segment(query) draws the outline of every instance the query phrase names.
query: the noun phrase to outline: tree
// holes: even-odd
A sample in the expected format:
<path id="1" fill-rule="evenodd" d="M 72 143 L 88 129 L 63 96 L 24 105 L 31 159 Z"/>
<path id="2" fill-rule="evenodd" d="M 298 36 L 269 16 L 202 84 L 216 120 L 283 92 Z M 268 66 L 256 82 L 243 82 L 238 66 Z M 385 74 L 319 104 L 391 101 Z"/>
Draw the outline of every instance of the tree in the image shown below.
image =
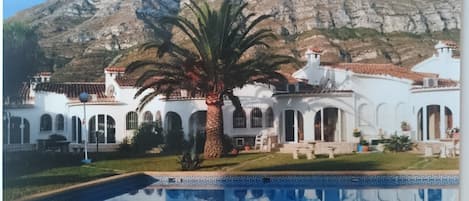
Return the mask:
<path id="1" fill-rule="evenodd" d="M 38 37 L 33 28 L 25 24 L 18 22 L 11 22 L 4 24 L 3 47 L 3 54 L 4 62 L 3 66 L 4 72 L 3 76 L 4 94 L 8 96 L 15 96 L 24 82 L 28 80 L 28 77 L 46 65 L 46 60 L 42 51 L 38 43 Z"/>
<path id="2" fill-rule="evenodd" d="M 140 109 L 155 97 L 162 94 L 168 97 L 176 90 L 182 89 L 186 90 L 191 94 L 203 94 L 207 106 L 206 139 L 204 153 L 205 158 L 219 158 L 222 154 L 223 119 L 222 108 L 224 101 L 223 96 L 228 97 L 236 108 L 241 109 L 241 104 L 238 98 L 233 93 L 233 89 L 253 82 L 268 83 L 274 80 L 279 81 L 285 80 L 283 76 L 276 72 L 279 66 L 296 60 L 289 56 L 273 54 L 267 51 L 270 47 L 267 40 L 277 39 L 270 29 L 256 28 L 260 23 L 272 16 L 264 15 L 256 17 L 254 13 L 244 15 L 248 3 L 235 3 L 235 1 L 224 1 L 219 9 L 211 8 L 205 0 L 199 5 L 192 0 L 186 6 L 190 11 L 190 16 L 165 16 L 161 18 L 159 26 L 152 26 L 158 36 L 157 40 L 141 45 L 141 50 L 157 49 L 156 59 L 134 61 L 128 65 L 126 73 L 131 73 L 139 69 L 146 69 L 136 82 L 136 86 L 140 87 L 134 97 L 138 97 L 148 90 L 142 98 L 139 107 Z M 172 27 L 189 39 L 189 45 L 178 44 L 172 37 L 167 34 Z"/>

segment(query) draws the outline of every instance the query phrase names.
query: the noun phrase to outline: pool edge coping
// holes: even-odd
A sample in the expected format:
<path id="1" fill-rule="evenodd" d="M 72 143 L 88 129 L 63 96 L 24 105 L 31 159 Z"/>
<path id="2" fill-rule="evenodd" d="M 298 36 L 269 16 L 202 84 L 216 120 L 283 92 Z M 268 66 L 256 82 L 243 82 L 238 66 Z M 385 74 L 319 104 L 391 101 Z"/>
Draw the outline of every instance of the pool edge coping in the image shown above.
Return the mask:
<path id="1" fill-rule="evenodd" d="M 361 176 L 396 175 L 431 175 L 454 176 L 459 175 L 459 170 L 398 170 L 396 171 L 257 171 L 253 172 L 237 171 L 233 172 L 211 171 L 161 171 L 163 172 L 155 171 L 142 171 L 120 174 L 95 180 L 90 181 L 69 186 L 50 191 L 48 191 L 31 195 L 14 200 L 17 201 L 28 201 L 41 199 L 69 191 L 79 190 L 85 188 L 120 179 L 141 175 L 158 176 L 231 176 L 299 176 L 332 175 L 330 176 L 339 175 L 357 175 Z"/>

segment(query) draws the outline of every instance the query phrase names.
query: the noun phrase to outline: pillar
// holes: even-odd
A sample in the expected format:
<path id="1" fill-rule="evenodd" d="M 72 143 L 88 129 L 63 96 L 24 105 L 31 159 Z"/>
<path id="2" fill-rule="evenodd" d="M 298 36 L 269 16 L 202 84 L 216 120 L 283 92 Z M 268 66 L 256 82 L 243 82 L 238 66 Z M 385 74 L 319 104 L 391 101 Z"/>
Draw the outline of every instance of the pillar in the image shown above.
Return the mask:
<path id="1" fill-rule="evenodd" d="M 320 116 L 321 114 L 321 141 L 324 141 L 324 108 L 321 108 L 320 112 L 321 110 Z"/>
<path id="2" fill-rule="evenodd" d="M 446 139 L 446 124 L 445 111 L 445 107 L 444 105 L 440 105 L 440 123 L 439 121 L 440 125 L 440 139 Z"/>
<path id="3" fill-rule="evenodd" d="M 338 134 L 338 142 L 341 142 L 342 140 L 342 114 L 341 109 L 338 109 L 338 129 L 339 127 Z"/>

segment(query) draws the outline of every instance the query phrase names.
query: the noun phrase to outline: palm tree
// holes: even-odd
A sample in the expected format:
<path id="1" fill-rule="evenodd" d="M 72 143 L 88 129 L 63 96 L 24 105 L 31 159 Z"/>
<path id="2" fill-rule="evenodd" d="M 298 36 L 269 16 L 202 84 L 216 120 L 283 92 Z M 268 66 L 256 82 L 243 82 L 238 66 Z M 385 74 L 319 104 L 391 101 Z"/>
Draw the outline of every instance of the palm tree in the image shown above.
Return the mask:
<path id="1" fill-rule="evenodd" d="M 256 17 L 253 13 L 244 15 L 247 4 L 226 0 L 222 4 L 219 9 L 212 9 L 204 0 L 200 6 L 192 0 L 186 6 L 192 14 L 186 17 L 182 16 L 165 16 L 161 18 L 161 27 L 167 27 L 165 32 L 153 25 L 153 29 L 161 36 L 155 41 L 146 43 L 141 46 L 141 50 L 157 49 L 156 59 L 135 61 L 128 65 L 126 73 L 131 73 L 140 68 L 146 69 L 138 79 L 135 86 L 140 87 L 134 97 L 138 97 L 145 91 L 150 91 L 142 97 L 139 107 L 140 109 L 155 97 L 161 94 L 168 97 L 176 90 L 185 89 L 191 94 L 203 94 L 207 106 L 206 139 L 204 157 L 208 159 L 221 157 L 222 151 L 223 120 L 222 107 L 224 103 L 223 97 L 228 97 L 237 109 L 241 109 L 240 101 L 233 93 L 233 89 L 253 82 L 268 83 L 274 80 L 280 81 L 284 78 L 276 71 L 279 65 L 294 62 L 293 57 L 269 53 L 268 40 L 276 38 L 270 29 L 257 29 L 258 24 L 271 16 L 263 15 Z M 165 33 L 169 32 L 168 26 L 177 30 L 190 40 L 189 45 L 176 44 L 172 38 Z"/>

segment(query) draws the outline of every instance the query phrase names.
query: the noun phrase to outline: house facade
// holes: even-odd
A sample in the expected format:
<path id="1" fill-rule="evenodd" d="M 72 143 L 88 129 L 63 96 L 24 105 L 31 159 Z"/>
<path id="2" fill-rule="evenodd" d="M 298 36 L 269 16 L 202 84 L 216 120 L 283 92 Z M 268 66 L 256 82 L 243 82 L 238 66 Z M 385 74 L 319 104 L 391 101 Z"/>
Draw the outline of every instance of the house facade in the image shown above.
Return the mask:
<path id="1" fill-rule="evenodd" d="M 431 142 L 446 138 L 448 130 L 459 126 L 460 97 L 459 80 L 459 69 L 460 61 L 452 55 L 455 47 L 452 43 L 439 42 L 435 47 L 435 55 L 409 69 L 389 64 L 339 63 L 329 64 L 320 62 L 322 51 L 318 49 L 308 49 L 305 54 L 308 64 L 292 74 L 280 72 L 286 78 L 286 82 L 273 85 L 259 84 L 250 84 L 233 91 L 241 100 L 243 111 L 237 111 L 228 99 L 223 107 L 224 133 L 232 137 L 237 145 L 252 144 L 256 135 L 263 133 L 273 136 L 278 144 L 291 144 L 315 142 L 319 144 L 347 144 L 352 145 L 359 140 L 353 136 L 354 128 L 360 129 L 364 139 L 370 141 L 395 134 L 408 135 L 416 142 Z M 131 137 L 142 122 L 157 122 L 168 132 L 174 129 L 182 129 L 186 137 L 199 133 L 204 133 L 206 110 L 204 97 L 181 90 L 174 93 L 169 97 L 157 96 L 140 111 L 136 111 L 141 97 L 133 98 L 137 90 L 134 86 L 135 81 L 124 74 L 125 69 L 121 67 L 109 67 L 105 70 L 105 81 L 97 83 L 54 83 L 48 82 L 50 74 L 41 74 L 32 79 L 22 92 L 23 97 L 21 101 L 4 103 L 4 147 L 8 150 L 17 150 L 31 148 L 41 139 L 47 139 L 52 133 L 65 136 L 72 146 L 80 146 L 83 140 L 87 139 L 91 143 L 99 142 L 101 147 L 113 149 L 126 137 Z M 81 91 L 90 94 L 90 99 L 85 105 L 77 99 Z M 350 146 L 340 152 L 350 152 L 356 146 Z M 409 127 L 404 131 L 400 128 L 404 121 Z M 97 130 L 104 134 L 95 139 Z"/>

